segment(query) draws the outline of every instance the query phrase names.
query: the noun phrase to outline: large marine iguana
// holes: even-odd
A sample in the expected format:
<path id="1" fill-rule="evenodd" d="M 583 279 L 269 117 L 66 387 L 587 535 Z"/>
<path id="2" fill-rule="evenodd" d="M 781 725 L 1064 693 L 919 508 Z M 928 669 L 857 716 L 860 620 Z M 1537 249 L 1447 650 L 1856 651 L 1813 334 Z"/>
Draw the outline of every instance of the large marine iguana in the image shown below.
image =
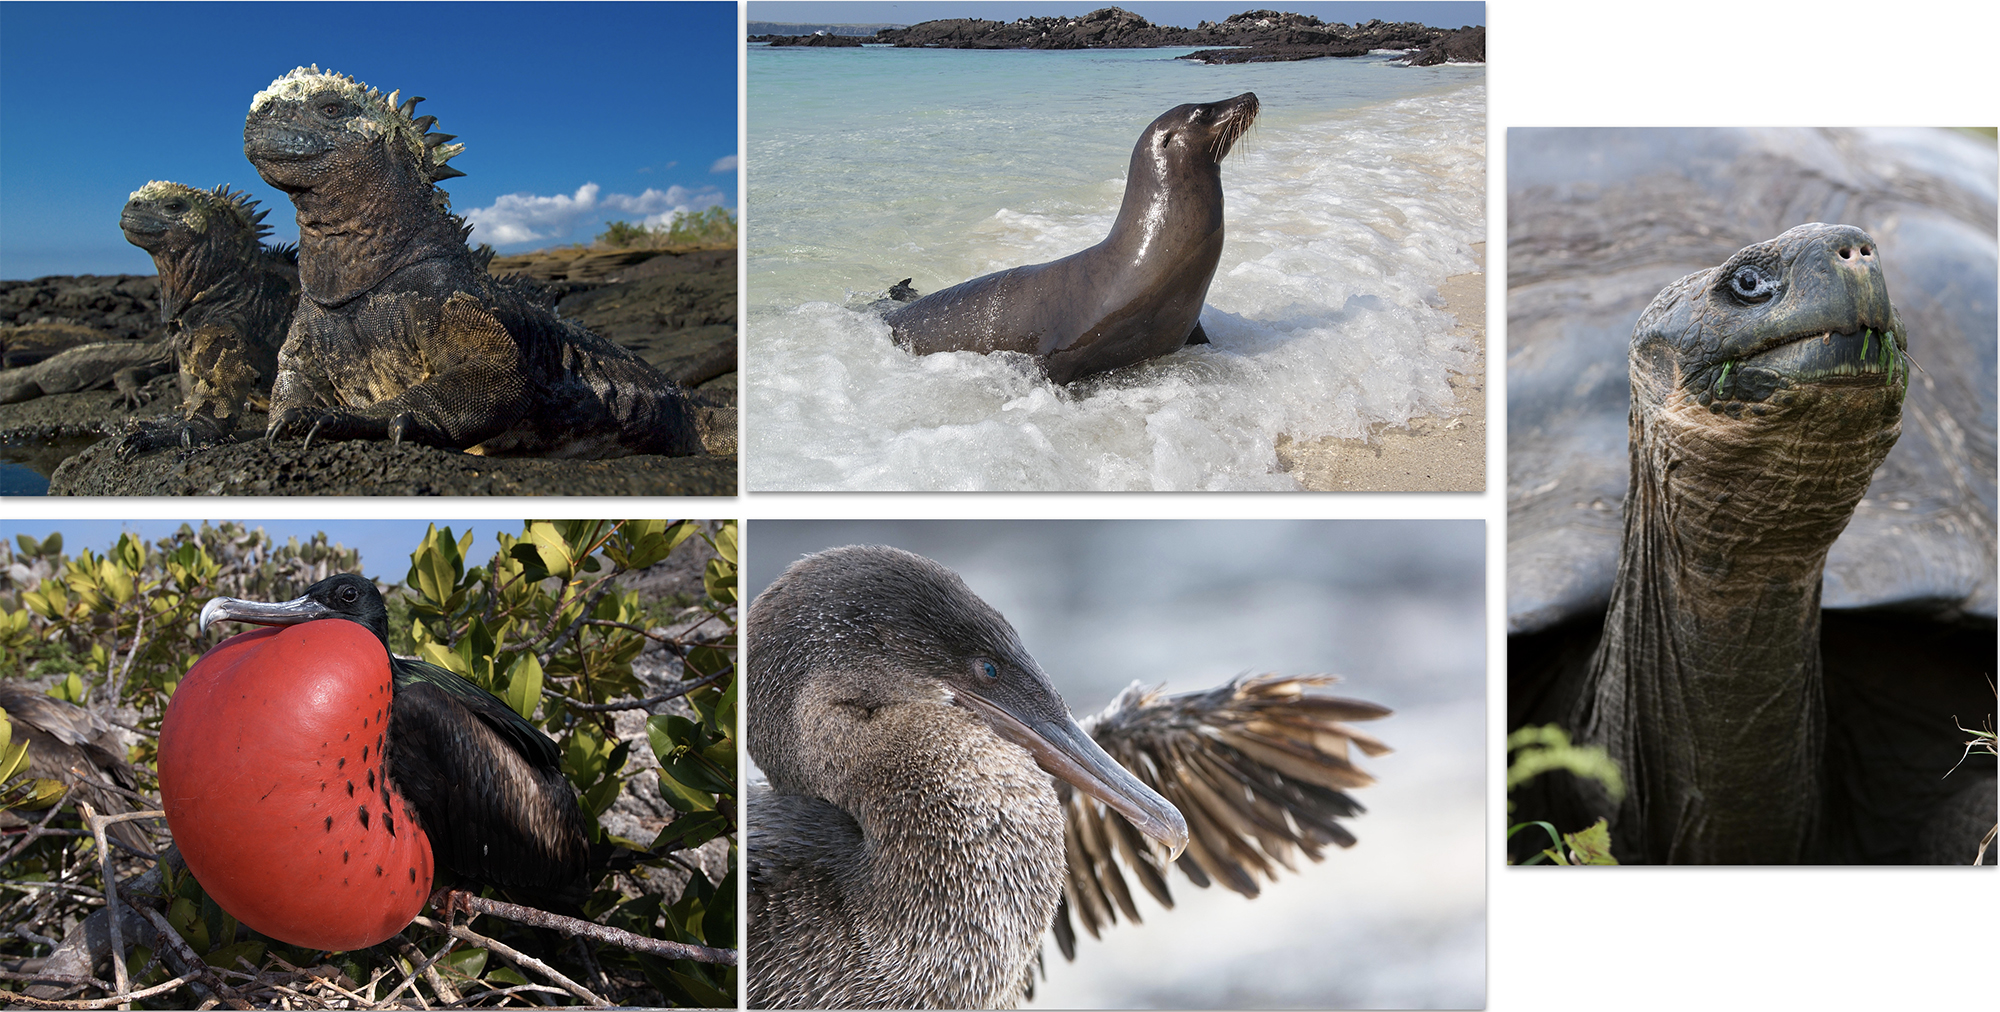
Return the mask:
<path id="1" fill-rule="evenodd" d="M 254 200 L 223 185 L 204 191 L 173 182 L 151 181 L 130 196 L 120 219 L 127 240 L 151 254 L 159 274 L 159 314 L 178 362 L 183 399 L 181 420 L 165 423 L 147 423 L 127 435 L 119 446 L 122 453 L 142 452 L 172 445 L 211 445 L 228 439 L 246 409 L 262 408 L 276 374 L 278 354 L 300 295 L 296 248 L 261 244 L 269 229 Z"/>
<path id="2" fill-rule="evenodd" d="M 255 96 L 245 127 L 245 153 L 267 182 L 289 194 L 297 209 L 304 295 L 279 359 L 268 437 L 408 440 L 480 453 L 568 457 L 695 453 L 701 449 L 689 403 L 672 381 L 628 351 L 552 313 L 526 288 L 490 276 L 466 242 L 470 227 L 450 211 L 448 195 L 435 182 L 464 174 L 445 163 L 464 149 L 449 135 L 429 132 L 436 117 L 414 117 L 416 103 L 314 67 L 295 69 Z"/>

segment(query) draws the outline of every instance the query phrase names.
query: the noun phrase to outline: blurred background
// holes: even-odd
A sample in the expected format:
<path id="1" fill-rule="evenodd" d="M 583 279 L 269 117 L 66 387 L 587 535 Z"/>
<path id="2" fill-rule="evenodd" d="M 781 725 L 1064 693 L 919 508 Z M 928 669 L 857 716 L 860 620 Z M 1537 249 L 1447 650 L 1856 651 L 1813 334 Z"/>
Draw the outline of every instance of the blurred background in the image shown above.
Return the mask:
<path id="1" fill-rule="evenodd" d="M 1255 901 L 1220 888 L 1198 889 L 1177 873 L 1169 879 L 1177 907 L 1167 912 L 1141 894 L 1142 926 L 1120 922 L 1100 941 L 1081 936 L 1074 965 L 1048 945 L 1047 972 L 1030 1007 L 1479 1008 L 1486 994 L 1484 523 L 1477 521 L 756 521 L 747 524 L 744 577 L 747 601 L 801 555 L 848 544 L 887 544 L 919 553 L 950 567 L 1011 622 L 1079 717 L 1095 713 L 1133 679 L 1179 691 L 1208 688 L 1244 672 L 1337 673 L 1344 679 L 1332 692 L 1388 705 L 1395 714 L 1360 727 L 1397 751 L 1362 763 L 1379 781 L 1355 794 L 1369 811 L 1349 824 L 1360 842 L 1269 884 Z"/>

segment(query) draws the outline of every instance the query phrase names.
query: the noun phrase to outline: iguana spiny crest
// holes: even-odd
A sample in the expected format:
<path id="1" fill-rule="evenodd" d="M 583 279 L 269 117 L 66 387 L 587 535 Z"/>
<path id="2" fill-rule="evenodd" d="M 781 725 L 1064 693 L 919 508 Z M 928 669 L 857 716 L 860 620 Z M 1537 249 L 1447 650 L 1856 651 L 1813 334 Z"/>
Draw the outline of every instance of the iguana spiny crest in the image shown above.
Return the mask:
<path id="1" fill-rule="evenodd" d="M 235 230 L 246 235 L 252 248 L 268 235 L 271 229 L 263 223 L 269 210 L 258 210 L 258 202 L 243 191 L 232 190 L 226 183 L 209 190 L 203 190 L 172 182 L 152 180 L 130 194 L 129 201 L 148 203 L 159 211 L 177 218 L 194 232 L 206 233 L 212 221 L 225 220 Z"/>
<path id="2" fill-rule="evenodd" d="M 362 137 L 387 137 L 395 141 L 391 148 L 408 154 L 415 173 L 433 184 L 466 174 L 445 163 L 465 150 L 465 145 L 450 143 L 457 135 L 430 132 L 437 117 L 414 115 L 417 104 L 426 100 L 419 96 L 400 101 L 400 89 L 385 95 L 350 76 L 321 70 L 315 65 L 294 69 L 254 96 L 250 112 L 251 116 L 273 103 L 286 102 L 300 104 L 334 94 L 351 105 L 352 110 L 335 106 L 321 111 L 331 120 L 347 116 L 339 128 Z M 448 194 L 438 188 L 434 193 L 441 210 L 449 207 Z M 359 111 L 359 115 L 346 116 L 349 111 Z"/>

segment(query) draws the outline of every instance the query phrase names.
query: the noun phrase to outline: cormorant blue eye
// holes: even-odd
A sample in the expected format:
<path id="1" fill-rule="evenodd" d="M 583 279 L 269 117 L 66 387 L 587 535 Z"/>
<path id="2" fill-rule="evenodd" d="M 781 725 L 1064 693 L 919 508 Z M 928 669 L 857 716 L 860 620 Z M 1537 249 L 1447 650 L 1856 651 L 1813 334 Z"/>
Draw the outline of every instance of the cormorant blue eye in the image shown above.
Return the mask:
<path id="1" fill-rule="evenodd" d="M 996 665 L 991 660 L 981 661 L 981 670 L 984 676 L 990 680 L 997 679 L 998 674 Z"/>

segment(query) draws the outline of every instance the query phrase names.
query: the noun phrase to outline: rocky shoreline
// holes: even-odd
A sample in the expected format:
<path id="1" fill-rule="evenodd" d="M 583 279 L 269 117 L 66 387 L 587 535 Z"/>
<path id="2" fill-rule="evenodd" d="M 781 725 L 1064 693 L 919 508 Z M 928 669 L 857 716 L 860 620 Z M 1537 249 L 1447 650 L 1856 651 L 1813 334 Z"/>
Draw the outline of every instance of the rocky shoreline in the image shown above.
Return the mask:
<path id="1" fill-rule="evenodd" d="M 132 410 L 114 390 L 95 390 L 0 405 L 0 463 L 9 465 L 0 494 L 40 493 L 39 475 L 49 476 L 48 494 L 117 495 L 538 495 L 733 495 L 736 491 L 736 252 L 735 247 L 600 251 L 571 247 L 494 259 L 493 272 L 530 278 L 546 291 L 559 313 L 632 350 L 683 385 L 698 408 L 705 454 L 684 458 L 636 457 L 591 461 L 485 457 L 432 448 L 357 441 L 303 446 L 303 442 L 264 443 L 262 416 L 246 416 L 236 444 L 193 452 L 168 450 L 121 462 L 105 437 L 120 435 L 136 419 L 160 416 L 178 402 L 177 376 L 161 376 L 146 387 L 149 403 Z M 32 363 L 74 344 L 111 340 L 158 340 L 157 283 L 152 276 L 85 276 L 0 281 L 0 360 L 9 368 Z"/>
<path id="2" fill-rule="evenodd" d="M 1216 47 L 1180 57 L 1206 63 L 1262 62 L 1360 56 L 1376 50 L 1407 51 L 1410 66 L 1427 66 L 1450 62 L 1485 62 L 1485 28 L 1477 25 L 1448 30 L 1413 22 L 1324 23 L 1317 17 L 1267 10 L 1246 11 L 1219 22 L 1200 22 L 1194 29 L 1154 25 L 1140 15 L 1112 6 L 1078 17 L 1029 17 L 1010 23 L 970 18 L 929 21 L 903 28 L 884 28 L 871 37 L 819 34 L 803 36 L 758 35 L 748 40 L 779 46 L 859 46 L 863 41 L 905 48 L 1019 49 L 1064 50 L 1106 48 Z"/>

